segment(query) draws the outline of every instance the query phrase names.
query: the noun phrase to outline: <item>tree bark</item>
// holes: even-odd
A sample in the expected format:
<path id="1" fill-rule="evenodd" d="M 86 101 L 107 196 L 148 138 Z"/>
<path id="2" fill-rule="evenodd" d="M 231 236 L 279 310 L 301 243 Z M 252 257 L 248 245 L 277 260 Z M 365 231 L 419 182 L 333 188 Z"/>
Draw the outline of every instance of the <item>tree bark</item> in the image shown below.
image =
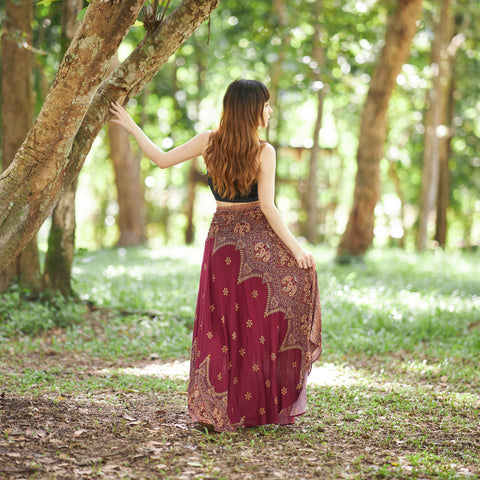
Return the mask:
<path id="1" fill-rule="evenodd" d="M 316 243 L 318 236 L 317 232 L 319 211 L 317 202 L 318 196 L 318 167 L 320 152 L 320 132 L 322 124 L 323 110 L 325 91 L 324 85 L 319 85 L 317 91 L 317 115 L 313 132 L 313 143 L 309 163 L 309 176 L 307 180 L 307 191 L 306 193 L 307 207 L 306 237 L 309 242 Z M 318 64 L 313 76 L 314 82 L 321 84 L 321 69 L 324 65 L 324 53 L 321 44 L 320 36 L 321 34 L 321 27 L 319 22 L 315 21 L 314 29 L 313 48 L 313 59 Z M 315 20 L 319 17 L 322 5 L 322 0 L 317 0 L 315 7 Z"/>
<path id="2" fill-rule="evenodd" d="M 52 222 L 48 239 L 48 248 L 45 261 L 45 267 L 43 279 L 44 290 L 50 290 L 59 292 L 66 297 L 73 294 L 71 283 L 71 272 L 74 255 L 75 215 L 75 198 L 77 183 L 76 178 L 69 186 L 64 193 L 52 214 Z"/>
<path id="3" fill-rule="evenodd" d="M 291 37 L 287 4 L 284 0 L 273 0 L 272 5 L 274 11 L 278 18 L 278 28 L 281 39 L 281 43 L 278 50 L 278 55 L 276 60 L 273 64 L 271 70 L 271 78 L 269 87 L 270 93 L 270 104 L 274 112 L 274 116 L 267 127 L 267 140 L 271 140 L 271 135 L 272 127 L 274 130 L 274 144 L 278 147 L 282 121 L 280 110 L 279 100 L 280 86 L 280 80 L 282 75 L 283 67 L 287 54 L 287 47 L 291 41 Z"/>
<path id="4" fill-rule="evenodd" d="M 2 37 L 1 46 L 2 67 L 1 71 L 2 91 L 1 107 L 2 115 L 2 166 L 5 171 L 13 160 L 16 152 L 21 145 L 33 123 L 33 110 L 34 104 L 32 80 L 32 35 L 33 3 L 29 0 L 7 0 L 5 7 L 5 29 Z M 5 290 L 12 282 L 18 282 L 21 286 L 34 291 L 38 290 L 40 286 L 40 270 L 37 240 L 34 236 L 20 256 L 5 269 L 0 275 L 0 292 Z"/>
<path id="5" fill-rule="evenodd" d="M 142 244 L 146 240 L 145 229 L 144 206 L 143 193 L 140 183 L 140 162 L 133 153 L 130 146 L 128 133 L 121 127 L 113 123 L 109 123 L 108 128 L 108 133 L 110 145 L 110 156 L 112 160 L 115 172 L 115 180 L 117 191 L 117 200 L 119 209 L 118 218 L 118 225 L 120 234 L 117 243 L 118 246 L 130 246 Z"/>
<path id="6" fill-rule="evenodd" d="M 446 248 L 448 227 L 447 216 L 447 210 L 449 205 L 450 191 L 450 176 L 449 161 L 451 153 L 451 142 L 452 136 L 450 132 L 445 144 L 440 153 L 439 166 L 439 177 L 438 192 L 436 206 L 436 217 L 435 240 L 442 249 Z M 447 118 L 447 123 L 451 132 L 451 127 L 453 118 L 454 100 L 454 93 L 455 89 L 453 79 L 453 58 L 452 56 L 450 79 L 450 86 L 448 95 Z"/>
<path id="7" fill-rule="evenodd" d="M 73 295 L 71 284 L 71 271 L 74 254 L 76 221 L 75 220 L 75 199 L 77 182 L 73 181 L 67 188 L 52 213 L 47 252 L 43 277 L 43 290 L 59 291 L 65 296 Z M 64 55 L 80 24 L 77 18 L 83 6 L 83 0 L 66 0 L 62 7 L 62 28 L 60 41 L 62 46 L 61 56 Z"/>
<path id="8" fill-rule="evenodd" d="M 116 100 L 123 102 L 139 93 L 171 55 L 198 27 L 218 4 L 220 0 L 183 0 L 181 4 L 153 31 L 144 38 L 125 61 L 115 70 L 110 78 L 99 88 L 84 117 L 81 125 L 76 134 L 68 158 L 49 166 L 50 176 L 42 175 L 40 180 L 53 177 L 55 183 L 49 189 L 48 193 L 55 187 L 55 194 L 45 194 L 40 197 L 40 202 L 36 209 L 38 214 L 42 213 L 42 218 L 36 222 L 32 220 L 26 205 L 7 215 L 0 213 L 0 269 L 6 261 L 10 261 L 23 247 L 30 236 L 34 234 L 65 187 L 76 177 L 99 130 L 110 117 L 109 106 L 111 101 Z M 15 189 L 5 189 L 4 184 L 13 180 L 3 176 L 0 179 L 0 204 L 11 204 Z M 109 16 L 102 15 L 104 27 L 111 26 L 116 32 L 123 31 L 120 20 L 121 14 L 118 20 L 105 22 L 104 18 Z M 108 61 L 102 62 L 102 67 L 107 68 L 113 52 L 109 51 Z M 45 125 L 57 125 L 58 121 L 45 119 Z M 121 3 L 121 10 L 126 5 L 127 0 Z M 25 190 L 18 197 L 26 197 Z M 89 11 L 96 3 L 91 2 Z M 39 186 L 44 187 L 44 183 L 39 182 Z M 75 134 L 69 129 L 68 134 Z M 26 161 L 27 166 L 33 162 Z M 14 225 L 20 225 L 15 230 Z M 69 138 L 69 145 L 73 139 Z M 14 184 L 19 188 L 19 183 Z M 47 210 L 46 214 L 41 210 Z"/>
<path id="9" fill-rule="evenodd" d="M 363 110 L 360 129 L 359 143 L 357 151 L 357 170 L 353 203 L 346 228 L 337 250 L 337 260 L 342 261 L 353 256 L 362 256 L 372 244 L 374 233 L 374 209 L 380 193 L 380 162 L 383 155 L 383 148 L 386 136 L 386 114 L 390 97 L 396 83 L 396 79 L 409 55 L 411 42 L 417 29 L 416 23 L 420 16 L 422 0 L 399 0 L 397 9 L 388 22 L 385 40 L 376 69 L 373 75 Z"/>
<path id="10" fill-rule="evenodd" d="M 89 107 L 106 73 L 112 57 L 143 4 L 143 0 L 125 0 L 121 3 L 101 0 L 92 0 L 86 12 L 82 25 L 78 30 L 64 58 L 38 118 L 10 166 L 0 177 L 0 270 L 16 257 L 39 228 L 75 176 L 66 175 L 70 161 L 68 157 L 74 139 Z"/>
<path id="11" fill-rule="evenodd" d="M 435 35 L 431 55 L 431 66 L 433 74 L 432 85 L 428 95 L 428 107 L 425 120 L 424 158 L 422 174 L 422 183 L 417 242 L 417 250 L 422 251 L 427 247 L 428 228 L 429 220 L 436 203 L 439 188 L 440 174 L 440 159 L 447 154 L 448 129 L 446 125 L 447 121 L 447 110 L 450 79 L 451 64 L 448 52 L 448 47 L 452 37 L 454 24 L 450 0 L 442 0 L 439 19 L 435 28 Z"/>
<path id="12" fill-rule="evenodd" d="M 454 113 L 454 103 L 455 83 L 454 64 L 456 53 L 461 44 L 464 40 L 463 34 L 458 34 L 453 37 L 448 48 L 448 52 L 450 61 L 449 72 L 449 89 L 447 103 L 447 122 L 450 132 L 445 143 L 445 148 L 442 149 L 440 155 L 440 171 L 436 211 L 436 221 L 435 240 L 441 248 L 446 248 L 448 227 L 447 218 L 447 210 L 449 205 L 450 195 L 450 178 L 449 159 L 451 154 L 452 124 Z"/>
<path id="13" fill-rule="evenodd" d="M 199 169 L 197 158 L 196 158 L 191 161 L 188 176 L 188 187 L 186 204 L 187 226 L 185 233 L 185 243 L 189 245 L 193 244 L 195 237 L 194 210 L 196 199 L 196 190 L 197 184 L 201 182 L 202 176 Z M 208 63 L 204 45 L 200 45 L 198 41 L 195 44 L 195 56 L 197 60 L 198 71 L 197 76 L 197 90 L 198 92 L 195 104 L 196 106 L 196 117 L 198 120 L 200 113 L 200 102 L 203 95 L 204 82 L 203 81 L 204 75 L 207 69 Z"/>
<path id="14" fill-rule="evenodd" d="M 146 240 L 145 227 L 144 198 L 141 186 L 140 173 L 140 164 L 141 154 L 137 159 L 134 154 L 130 145 L 128 132 L 117 124 L 108 123 L 108 135 L 110 147 L 110 157 L 114 166 L 115 176 L 115 181 L 117 192 L 117 201 L 119 210 L 117 219 L 119 231 L 119 238 L 117 241 L 117 246 L 132 246 L 141 244 Z M 117 54 L 112 60 L 111 71 L 118 67 L 120 64 Z"/>
<path id="15" fill-rule="evenodd" d="M 196 189 L 198 173 L 198 163 L 197 158 L 193 158 L 191 162 L 188 175 L 188 183 L 186 205 L 187 226 L 185 230 L 185 243 L 189 245 L 193 244 L 195 235 L 194 214 L 194 209 L 196 193 Z"/>

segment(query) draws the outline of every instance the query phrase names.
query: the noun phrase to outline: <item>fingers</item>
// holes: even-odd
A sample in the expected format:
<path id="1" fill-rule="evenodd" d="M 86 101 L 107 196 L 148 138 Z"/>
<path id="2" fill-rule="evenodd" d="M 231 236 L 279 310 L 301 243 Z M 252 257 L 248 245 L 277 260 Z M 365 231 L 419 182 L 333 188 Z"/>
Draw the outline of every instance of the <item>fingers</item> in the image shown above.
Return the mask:
<path id="1" fill-rule="evenodd" d="M 125 128 L 127 127 L 127 123 L 129 118 L 128 114 L 123 107 L 118 101 L 114 101 L 110 103 L 109 111 L 114 116 L 110 120 L 110 122 L 117 124 Z"/>
<path id="2" fill-rule="evenodd" d="M 118 101 L 114 101 L 110 103 L 109 111 L 118 117 L 123 113 L 125 112 L 126 113 L 124 109 L 121 104 Z"/>
<path id="3" fill-rule="evenodd" d="M 315 261 L 313 255 L 305 252 L 303 253 L 297 257 L 297 262 L 299 267 L 305 269 L 315 267 Z"/>

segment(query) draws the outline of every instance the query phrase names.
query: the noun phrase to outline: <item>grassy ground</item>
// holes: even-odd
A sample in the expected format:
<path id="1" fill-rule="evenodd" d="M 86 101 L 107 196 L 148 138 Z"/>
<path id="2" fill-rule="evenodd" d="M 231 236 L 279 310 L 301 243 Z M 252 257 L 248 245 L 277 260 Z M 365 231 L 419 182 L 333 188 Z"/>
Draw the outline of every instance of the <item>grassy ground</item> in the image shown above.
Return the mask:
<path id="1" fill-rule="evenodd" d="M 186 382 L 201 251 L 193 248 L 173 248 L 155 251 L 139 248 L 79 253 L 75 260 L 74 285 L 83 303 L 70 303 L 52 295 L 39 302 L 24 301 L 20 292 L 14 290 L 0 297 L 0 478 L 213 479 L 336 479 L 441 479 L 480 478 L 480 255 L 431 252 L 420 255 L 394 250 L 373 250 L 362 265 L 335 266 L 332 251 L 317 249 L 316 254 L 324 318 L 324 353 L 312 372 L 308 390 L 308 412 L 292 427 L 263 427 L 230 434 L 211 433 L 193 428 L 186 410 Z"/>

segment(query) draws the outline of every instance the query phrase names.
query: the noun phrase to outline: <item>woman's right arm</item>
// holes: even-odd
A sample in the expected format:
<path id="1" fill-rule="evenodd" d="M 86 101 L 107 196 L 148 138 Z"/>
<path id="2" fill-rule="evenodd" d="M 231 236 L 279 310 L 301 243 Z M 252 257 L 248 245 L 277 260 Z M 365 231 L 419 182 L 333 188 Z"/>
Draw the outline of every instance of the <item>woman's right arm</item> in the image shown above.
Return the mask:
<path id="1" fill-rule="evenodd" d="M 110 111 L 114 116 L 110 121 L 121 126 L 128 132 L 132 134 L 145 155 L 161 168 L 166 168 L 180 163 L 198 156 L 202 155 L 206 147 L 211 132 L 204 132 L 194 137 L 186 143 L 167 152 L 163 151 L 154 144 L 119 103 L 120 102 L 112 102 Z"/>
<path id="2" fill-rule="evenodd" d="M 274 203 L 275 185 L 275 177 L 276 157 L 274 148 L 270 144 L 266 144 L 262 150 L 260 157 L 260 171 L 258 179 L 258 191 L 260 203 L 260 207 L 272 228 L 293 254 L 300 268 L 304 268 L 315 267 L 315 262 L 313 257 L 310 253 L 305 252 L 285 223 Z"/>

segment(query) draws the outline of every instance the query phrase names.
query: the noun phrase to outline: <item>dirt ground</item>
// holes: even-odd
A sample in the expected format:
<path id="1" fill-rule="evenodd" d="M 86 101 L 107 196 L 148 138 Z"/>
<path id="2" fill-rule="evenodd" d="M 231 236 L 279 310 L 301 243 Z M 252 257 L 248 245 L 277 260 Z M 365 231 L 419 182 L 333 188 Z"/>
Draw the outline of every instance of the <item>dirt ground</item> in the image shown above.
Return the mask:
<path id="1" fill-rule="evenodd" d="M 281 427 L 271 426 L 230 434 L 209 432 L 192 423 L 187 413 L 185 392 L 145 394 L 140 392 L 117 389 L 94 390 L 63 396 L 53 393 L 46 395 L 10 394 L 0 388 L 0 477 L 14 480 L 29 479 L 233 479 L 316 479 L 443 478 L 478 478 L 480 471 L 471 468 L 452 476 L 414 472 L 406 458 L 419 452 L 414 446 L 417 433 L 412 429 L 411 438 L 393 440 L 386 420 L 386 428 L 377 430 L 374 435 L 355 430 L 354 417 L 343 417 L 342 422 L 352 422 L 351 434 L 342 435 L 338 419 L 323 419 L 321 424 L 308 414 L 292 426 Z M 442 446 L 451 445 L 458 450 L 458 459 L 466 448 L 480 452 L 480 440 L 432 431 L 429 441 Z"/>
<path id="2" fill-rule="evenodd" d="M 175 478 L 179 479 L 210 478 L 248 479 L 252 478 L 322 478 L 321 474 L 328 465 L 319 465 L 315 449 L 301 448 L 295 453 L 307 456 L 300 469 L 296 463 L 274 454 L 276 438 L 265 441 L 260 449 L 255 446 L 256 438 L 249 432 L 228 435 L 238 445 L 234 447 L 231 441 L 219 441 L 217 434 L 199 430 L 189 419 L 182 398 L 167 406 L 156 398 L 134 394 L 124 394 L 115 405 L 108 405 L 103 402 L 83 402 L 80 398 L 57 400 L 43 398 L 23 398 L 4 396 L 0 402 L 3 436 L 0 440 L 0 476 L 13 479 L 34 478 L 59 478 L 63 479 L 94 478 L 128 478 L 132 479 Z M 331 458 L 332 467 L 339 461 Z M 292 445 L 292 452 L 296 450 L 296 445 Z"/>

